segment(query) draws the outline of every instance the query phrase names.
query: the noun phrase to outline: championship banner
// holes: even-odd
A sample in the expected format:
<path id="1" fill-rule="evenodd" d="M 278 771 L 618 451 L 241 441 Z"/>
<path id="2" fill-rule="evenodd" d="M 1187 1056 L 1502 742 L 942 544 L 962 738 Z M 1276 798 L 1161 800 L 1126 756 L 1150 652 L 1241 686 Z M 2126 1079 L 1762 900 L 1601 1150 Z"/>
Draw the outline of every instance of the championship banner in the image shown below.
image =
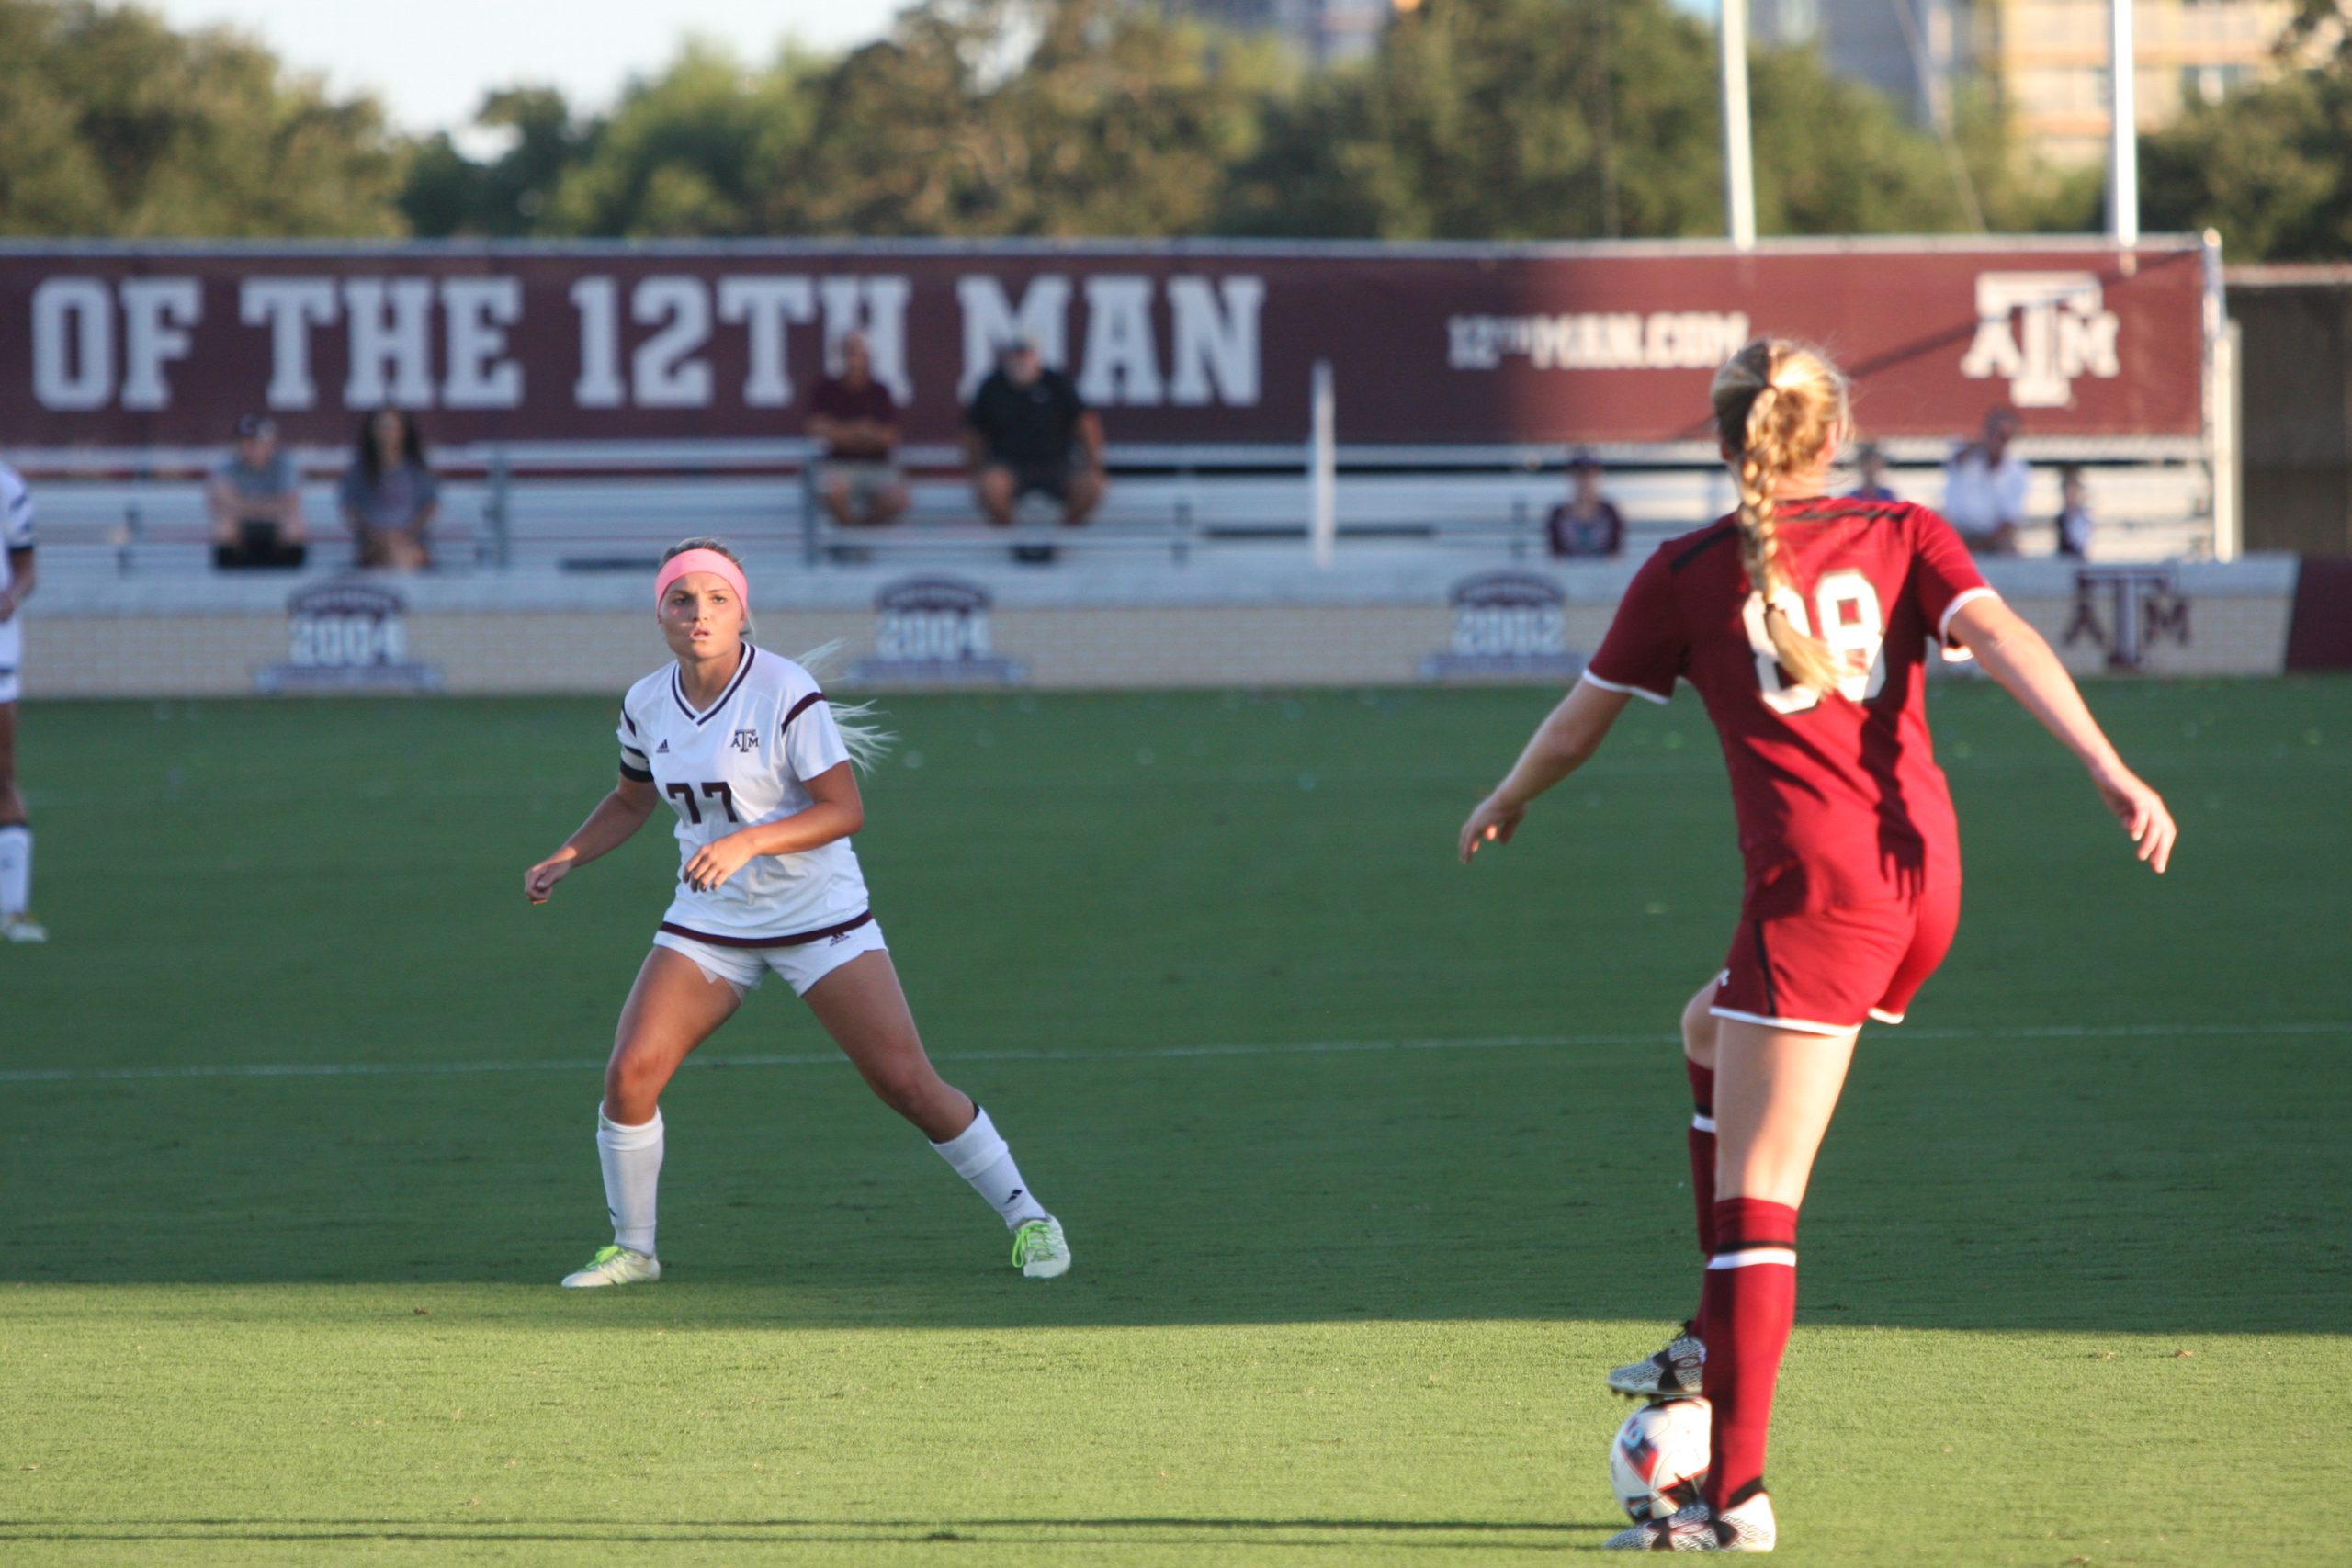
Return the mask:
<path id="1" fill-rule="evenodd" d="M 477 444 L 797 437 L 834 343 L 863 330 L 912 442 L 952 441 L 962 405 L 1008 337 L 1030 334 L 1126 444 L 1254 443 L 1304 439 L 1313 364 L 1334 366 L 1339 440 L 1353 444 L 1651 444 L 1707 439 L 1705 390 L 1714 367 L 1754 334 L 1789 335 L 1821 344 L 1855 376 L 1861 425 L 1876 437 L 1949 437 L 1973 430 L 1990 405 L 2017 407 L 2036 437 L 2196 439 L 2202 429 L 2206 254 L 2194 240 L 2154 240 L 2126 253 L 2098 241 L 1784 243 L 1740 254 L 1711 243 L 1513 247 L 1235 243 L 1105 244 L 282 245 L 0 244 L 0 441 L 13 447 L 125 449 L 220 445 L 240 412 L 270 412 L 297 443 L 341 444 L 365 411 L 388 403 L 419 411 L 436 443 Z"/>

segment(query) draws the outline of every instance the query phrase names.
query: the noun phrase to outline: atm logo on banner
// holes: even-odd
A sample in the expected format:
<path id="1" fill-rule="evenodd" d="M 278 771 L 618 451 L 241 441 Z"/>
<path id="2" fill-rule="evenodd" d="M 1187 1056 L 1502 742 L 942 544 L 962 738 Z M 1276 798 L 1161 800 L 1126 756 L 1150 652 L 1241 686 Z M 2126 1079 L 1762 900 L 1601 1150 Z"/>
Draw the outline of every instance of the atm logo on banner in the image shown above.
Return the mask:
<path id="1" fill-rule="evenodd" d="M 2101 283 L 2093 273 L 1984 273 L 1976 279 L 1977 330 L 1962 365 L 1962 375 L 1972 379 L 2008 379 L 2010 400 L 2019 408 L 2061 408 L 2073 402 L 2073 380 L 2082 375 L 2112 379 L 2120 375 L 2119 315 L 2104 308 Z"/>

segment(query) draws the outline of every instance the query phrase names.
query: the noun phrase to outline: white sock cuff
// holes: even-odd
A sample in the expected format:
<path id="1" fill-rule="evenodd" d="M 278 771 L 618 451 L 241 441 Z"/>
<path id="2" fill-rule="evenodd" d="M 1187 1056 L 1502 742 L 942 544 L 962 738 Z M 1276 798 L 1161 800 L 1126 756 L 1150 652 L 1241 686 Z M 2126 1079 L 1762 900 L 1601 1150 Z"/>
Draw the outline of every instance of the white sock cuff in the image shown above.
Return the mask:
<path id="1" fill-rule="evenodd" d="M 14 834 L 22 836 L 28 842 L 31 838 L 31 830 L 28 822 L 13 822 L 0 825 L 0 836 Z"/>
<path id="2" fill-rule="evenodd" d="M 663 1122 L 658 1108 L 650 1122 L 638 1125 L 627 1125 L 615 1122 L 605 1115 L 600 1103 L 597 1119 L 599 1143 L 617 1150 L 628 1150 L 648 1147 L 662 1139 Z"/>
<path id="3" fill-rule="evenodd" d="M 1009 1153 L 1009 1146 L 994 1127 L 987 1112 L 975 1104 L 976 1119 L 965 1131 L 947 1142 L 931 1145 L 959 1176 L 968 1180 L 988 1170 Z"/>

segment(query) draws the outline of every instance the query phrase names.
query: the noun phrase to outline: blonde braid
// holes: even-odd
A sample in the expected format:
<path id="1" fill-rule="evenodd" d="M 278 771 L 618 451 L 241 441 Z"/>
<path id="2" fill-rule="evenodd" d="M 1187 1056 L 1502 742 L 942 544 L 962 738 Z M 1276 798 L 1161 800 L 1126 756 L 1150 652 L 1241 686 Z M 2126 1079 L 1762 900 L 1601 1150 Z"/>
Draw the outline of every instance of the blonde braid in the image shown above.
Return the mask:
<path id="1" fill-rule="evenodd" d="M 1776 340 L 1761 340 L 1747 346 L 1717 374 L 1713 398 L 1724 446 L 1737 455 L 1741 559 L 1749 581 L 1763 602 L 1764 625 L 1778 661 L 1801 684 L 1825 695 L 1838 694 L 1842 671 L 1824 642 L 1796 627 L 1780 599 L 1795 587 L 1781 558 L 1775 491 L 1782 476 L 1818 457 L 1834 423 L 1844 419 L 1843 381 L 1821 355 Z"/>

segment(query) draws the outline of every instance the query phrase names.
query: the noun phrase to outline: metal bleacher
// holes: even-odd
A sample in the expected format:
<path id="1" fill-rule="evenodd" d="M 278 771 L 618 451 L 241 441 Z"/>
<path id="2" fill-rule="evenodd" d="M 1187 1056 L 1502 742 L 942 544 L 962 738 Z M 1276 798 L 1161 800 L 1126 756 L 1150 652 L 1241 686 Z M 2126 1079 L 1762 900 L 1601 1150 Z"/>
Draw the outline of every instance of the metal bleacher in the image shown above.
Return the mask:
<path id="1" fill-rule="evenodd" d="M 1141 570 L 1180 570 L 1204 553 L 1303 549 L 1312 506 L 1304 455 L 1298 444 L 1213 447 L 1112 446 L 1109 497 L 1089 527 L 1066 530 L 1035 502 L 1013 530 L 980 522 L 957 451 L 913 446 L 901 454 L 913 501 L 909 514 L 886 528 L 841 528 L 814 502 L 806 443 L 781 441 L 445 448 L 434 455 L 443 491 L 435 536 L 436 572 L 591 572 L 645 568 L 673 539 L 699 533 L 725 536 L 750 556 L 796 560 L 811 571 L 847 562 L 933 566 L 1003 553 L 1009 545 L 1051 543 L 1071 552 L 1116 554 Z M 1565 494 L 1566 448 L 1340 447 L 1335 513 L 1338 548 L 1377 542 L 1467 563 L 1541 560 L 1544 515 Z M 193 575 L 209 570 L 202 485 L 215 453 L 157 450 L 136 460 L 64 453 L 28 455 L 19 464 L 37 491 L 45 572 Z M 2094 555 L 2117 561 L 2183 558 L 2211 552 L 2201 468 L 2139 460 L 2093 467 L 2088 475 L 2099 531 Z M 1728 477 L 1702 452 L 1611 452 L 1606 491 L 1627 519 L 1629 557 L 1730 509 Z M 314 561 L 331 567 L 350 559 L 351 545 L 334 503 L 341 450 L 297 450 Z M 1889 470 L 1895 490 L 1933 502 L 1942 487 L 1932 462 L 1910 461 Z M 2057 513 L 2055 462 L 2038 458 L 2028 515 L 2045 520 Z M 2028 554 L 2050 551 L 2052 529 L 2043 521 L 2027 531 Z"/>

